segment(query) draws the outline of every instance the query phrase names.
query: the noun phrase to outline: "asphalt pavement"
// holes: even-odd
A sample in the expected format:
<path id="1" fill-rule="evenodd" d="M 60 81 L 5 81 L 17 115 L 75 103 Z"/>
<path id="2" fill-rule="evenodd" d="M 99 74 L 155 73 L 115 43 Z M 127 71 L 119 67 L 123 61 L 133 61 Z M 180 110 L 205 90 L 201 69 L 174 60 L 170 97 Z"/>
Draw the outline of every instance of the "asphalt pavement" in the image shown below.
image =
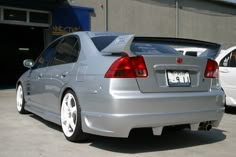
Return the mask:
<path id="1" fill-rule="evenodd" d="M 83 143 L 73 143 L 66 140 L 63 134 L 60 126 L 46 121 L 35 115 L 31 114 L 19 115 L 16 109 L 15 95 L 16 93 L 14 88 L 12 89 L 4 89 L 0 90 L 0 157 L 107 157 L 128 157 L 130 156 L 139 157 L 215 157 L 219 156 L 226 157 L 234 157 L 236 153 L 236 109 L 232 107 L 230 113 L 225 114 L 219 127 L 215 128 L 208 132 L 202 131 L 197 131 L 193 132 L 188 130 L 178 131 L 171 129 L 165 129 L 162 136 L 153 136 L 150 130 L 140 130 L 132 133 L 129 139 L 101 137 L 99 136 L 93 136 L 91 141 Z"/>

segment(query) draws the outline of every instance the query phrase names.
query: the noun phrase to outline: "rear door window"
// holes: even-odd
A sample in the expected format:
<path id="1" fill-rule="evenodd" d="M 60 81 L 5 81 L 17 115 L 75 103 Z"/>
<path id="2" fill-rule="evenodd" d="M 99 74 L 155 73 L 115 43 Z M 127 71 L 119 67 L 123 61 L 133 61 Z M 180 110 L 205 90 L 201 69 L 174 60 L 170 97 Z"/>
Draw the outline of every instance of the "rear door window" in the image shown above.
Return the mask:
<path id="1" fill-rule="evenodd" d="M 76 62 L 79 54 L 78 55 L 80 48 L 80 44 L 78 38 L 74 36 L 67 36 L 69 37 L 65 37 L 63 41 L 56 47 L 56 52 L 52 62 L 51 65 L 57 65 L 71 63 Z"/>
<path id="2" fill-rule="evenodd" d="M 50 47 L 46 48 L 38 58 L 35 63 L 34 67 L 33 67 L 34 69 L 46 67 L 49 65 L 55 54 L 56 48 L 59 44 L 62 39 L 58 39 L 58 40 L 54 42 L 50 45 L 48 46 Z"/>

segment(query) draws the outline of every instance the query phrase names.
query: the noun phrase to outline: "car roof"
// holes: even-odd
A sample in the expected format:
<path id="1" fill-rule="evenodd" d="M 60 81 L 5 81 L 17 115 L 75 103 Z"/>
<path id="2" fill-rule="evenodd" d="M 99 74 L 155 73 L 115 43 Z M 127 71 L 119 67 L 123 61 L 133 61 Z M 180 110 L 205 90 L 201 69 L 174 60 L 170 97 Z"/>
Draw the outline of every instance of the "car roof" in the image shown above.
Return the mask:
<path id="1" fill-rule="evenodd" d="M 230 52 L 234 50 L 236 50 L 236 46 L 233 46 L 227 49 L 223 49 L 220 51 L 225 52 Z"/>

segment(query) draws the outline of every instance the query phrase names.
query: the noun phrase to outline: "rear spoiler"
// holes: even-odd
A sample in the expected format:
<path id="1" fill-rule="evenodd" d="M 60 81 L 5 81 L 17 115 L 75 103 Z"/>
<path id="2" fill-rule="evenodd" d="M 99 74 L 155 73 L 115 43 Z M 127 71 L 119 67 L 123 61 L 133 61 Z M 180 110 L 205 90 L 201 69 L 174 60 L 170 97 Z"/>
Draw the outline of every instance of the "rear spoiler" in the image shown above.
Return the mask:
<path id="1" fill-rule="evenodd" d="M 216 43 L 206 41 L 190 39 L 180 38 L 174 38 L 158 37 L 135 37 L 135 41 L 145 41 L 156 42 L 165 44 L 174 45 L 178 45 L 195 46 L 205 48 L 209 48 L 218 49 L 222 46 L 221 45 Z"/>
<path id="2" fill-rule="evenodd" d="M 128 54 L 130 56 L 136 56 L 135 53 L 130 50 L 131 44 L 133 41 L 136 42 L 151 42 L 163 44 L 173 46 L 178 46 L 195 47 L 204 48 L 208 49 L 207 54 L 202 54 L 201 58 L 202 57 L 205 57 L 214 59 L 219 53 L 221 49 L 221 44 L 210 42 L 198 40 L 191 39 L 177 38 L 154 37 L 137 37 L 133 34 L 129 35 L 120 35 L 118 37 L 100 52 L 104 55 L 109 55 L 111 54 L 124 52 Z"/>
<path id="3" fill-rule="evenodd" d="M 180 46 L 193 47 L 204 48 L 208 49 L 207 53 L 203 54 L 199 57 L 202 57 L 214 59 L 218 56 L 221 50 L 222 46 L 221 44 L 206 41 L 191 39 L 180 38 L 176 38 L 158 37 L 136 37 L 135 36 L 134 41 L 139 42 L 147 41 L 150 42 L 154 42 L 162 44 L 164 44 L 172 46 Z"/>

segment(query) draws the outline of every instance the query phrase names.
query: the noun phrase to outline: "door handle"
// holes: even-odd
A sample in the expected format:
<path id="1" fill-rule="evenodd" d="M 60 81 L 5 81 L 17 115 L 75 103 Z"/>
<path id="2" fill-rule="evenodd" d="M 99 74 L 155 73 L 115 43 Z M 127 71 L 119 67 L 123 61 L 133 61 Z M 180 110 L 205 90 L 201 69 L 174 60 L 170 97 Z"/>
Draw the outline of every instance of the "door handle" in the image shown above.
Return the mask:
<path id="1" fill-rule="evenodd" d="M 68 72 L 64 72 L 60 74 L 60 76 L 62 79 L 66 77 L 68 74 Z"/>

